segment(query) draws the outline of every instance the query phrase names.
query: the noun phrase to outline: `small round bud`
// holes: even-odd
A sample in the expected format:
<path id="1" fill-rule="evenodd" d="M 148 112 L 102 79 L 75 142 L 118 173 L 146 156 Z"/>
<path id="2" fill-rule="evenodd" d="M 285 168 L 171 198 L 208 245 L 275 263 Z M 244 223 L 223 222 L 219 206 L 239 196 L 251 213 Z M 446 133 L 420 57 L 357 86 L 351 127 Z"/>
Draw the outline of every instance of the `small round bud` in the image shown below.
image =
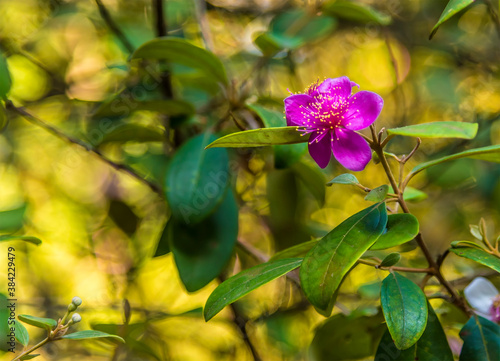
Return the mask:
<path id="1" fill-rule="evenodd" d="M 82 318 L 78 313 L 74 313 L 72 316 L 72 319 L 73 323 L 77 323 L 81 321 L 82 319 Z"/>
<path id="2" fill-rule="evenodd" d="M 70 303 L 68 306 L 68 312 L 72 312 L 76 310 L 77 308 L 77 307 L 74 303 Z"/>
<path id="3" fill-rule="evenodd" d="M 72 300 L 72 304 L 73 304 L 77 307 L 81 305 L 82 303 L 82 299 L 80 297 L 75 296 Z"/>

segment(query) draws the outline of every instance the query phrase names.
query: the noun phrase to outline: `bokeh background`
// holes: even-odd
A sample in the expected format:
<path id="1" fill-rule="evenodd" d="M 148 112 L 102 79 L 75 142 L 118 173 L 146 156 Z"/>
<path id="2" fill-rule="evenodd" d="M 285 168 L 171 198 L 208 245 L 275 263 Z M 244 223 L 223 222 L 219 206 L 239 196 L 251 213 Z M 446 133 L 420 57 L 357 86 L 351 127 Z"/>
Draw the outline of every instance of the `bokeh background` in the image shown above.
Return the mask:
<path id="1" fill-rule="evenodd" d="M 9 100 L 70 136 L 88 143 L 116 163 L 127 164 L 149 181 L 161 185 L 175 149 L 196 134 L 210 127 L 221 134 L 264 126 L 255 106 L 281 113 L 283 100 L 290 92 L 300 92 L 319 79 L 346 75 L 363 89 L 378 92 L 386 101 L 377 128 L 448 120 L 480 123 L 478 136 L 472 141 L 426 140 L 408 165 L 473 147 L 500 143 L 500 40 L 486 4 L 480 0 L 442 25 L 431 41 L 428 35 L 447 4 L 447 0 L 378 1 L 362 0 L 351 2 L 370 6 L 373 18 L 356 18 L 330 10 L 331 1 L 244 0 L 165 0 L 164 11 L 169 35 L 184 38 L 215 53 L 225 65 L 230 82 L 226 89 L 183 67 L 156 62 L 128 61 L 133 50 L 159 35 L 155 26 L 155 2 L 138 0 L 0 0 L 0 44 L 13 80 Z M 327 360 L 342 355 L 343 343 L 353 349 L 370 345 L 369 331 L 348 330 L 337 338 L 307 302 L 295 284 L 284 277 L 260 288 L 236 303 L 237 319 L 229 307 L 206 324 L 201 309 L 220 279 L 191 294 L 182 285 L 171 252 L 157 250 L 170 214 L 164 199 L 128 173 L 116 170 L 97 156 L 8 111 L 8 122 L 0 137 L 0 231 L 41 238 L 39 247 L 22 241 L 0 243 L 0 257 L 6 259 L 8 246 L 16 248 L 17 313 L 60 318 L 74 295 L 83 298 L 81 330 L 93 328 L 121 335 L 128 343 L 118 346 L 112 343 L 59 341 L 41 349 L 38 360 L 254 360 L 245 338 L 249 338 L 263 360 Z M 302 145 L 293 150 L 264 148 L 231 150 L 231 180 L 239 210 L 238 239 L 261 258 L 238 245 L 222 279 L 258 263 L 279 250 L 319 237 L 349 216 L 366 207 L 363 191 L 346 186 L 324 187 L 325 182 L 346 171 L 334 161 L 323 171 L 313 162 Z M 434 255 L 443 252 L 452 241 L 470 239 L 469 226 L 485 217 L 492 238 L 497 236 L 500 198 L 499 165 L 464 159 L 436 167 L 414 179 L 412 185 L 428 195 L 411 206 Z M 386 273 L 361 265 L 351 272 L 342 287 L 335 313 L 368 316 L 379 314 L 377 290 Z M 194 111 L 170 116 L 170 144 L 161 141 L 168 104 L 144 111 L 136 102 L 162 98 L 162 74 L 169 70 L 174 97 L 187 103 Z M 485 269 L 451 255 L 444 264 L 444 272 L 460 290 L 477 274 L 491 275 Z M 438 298 L 432 301 L 456 352 L 460 346 L 458 331 L 465 320 L 456 309 Z M 378 165 L 371 163 L 364 172 L 356 174 L 361 183 L 372 188 L 387 183 Z M 412 243 L 401 248 L 407 266 L 425 265 Z M 398 154 L 408 153 L 415 145 L 408 138 L 391 140 L 388 150 Z M 120 96 L 120 108 L 103 110 L 102 104 Z M 33 340 L 42 339 L 42 330 L 27 326 Z M 6 262 L 1 260 L 0 279 L 7 280 Z M 113 128 L 133 125 L 117 137 Z M 106 13 L 119 30 L 118 34 L 106 19 Z M 7 281 L 1 281 L 0 292 L 6 292 Z M 11 354 L 1 354 L 0 360 L 11 360 Z"/>

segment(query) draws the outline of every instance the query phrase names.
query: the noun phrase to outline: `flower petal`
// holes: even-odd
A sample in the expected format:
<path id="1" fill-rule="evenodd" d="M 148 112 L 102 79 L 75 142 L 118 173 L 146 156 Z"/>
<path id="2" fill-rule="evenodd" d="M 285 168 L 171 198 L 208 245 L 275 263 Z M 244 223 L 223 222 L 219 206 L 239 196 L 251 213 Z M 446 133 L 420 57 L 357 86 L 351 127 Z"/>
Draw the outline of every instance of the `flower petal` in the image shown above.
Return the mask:
<path id="1" fill-rule="evenodd" d="M 314 160 L 321 168 L 325 168 L 329 163 L 332 153 L 330 142 L 330 135 L 318 132 L 311 133 L 311 136 L 309 142 L 309 152 L 311 156 Z"/>
<path id="2" fill-rule="evenodd" d="M 325 80 L 318 86 L 317 91 L 320 93 L 325 94 L 325 93 L 333 97 L 348 98 L 351 94 L 351 90 L 353 86 L 351 82 L 347 76 L 343 76 L 338 78 L 330 78 Z"/>
<path id="3" fill-rule="evenodd" d="M 331 142 L 333 153 L 338 162 L 346 168 L 353 171 L 359 171 L 363 170 L 371 159 L 371 150 L 368 144 L 359 134 L 347 129 L 337 128 Z"/>
<path id="4" fill-rule="evenodd" d="M 491 282 L 485 278 L 481 277 L 476 277 L 464 290 L 464 294 L 468 302 L 471 306 L 482 314 L 489 314 L 494 299 L 499 293 L 495 286 Z"/>
<path id="5" fill-rule="evenodd" d="M 375 93 L 367 91 L 360 91 L 349 98 L 350 104 L 348 109 L 344 115 L 344 119 L 342 125 L 351 130 L 361 130 L 371 125 L 378 117 L 383 107 L 384 102 L 381 96 Z"/>
<path id="6" fill-rule="evenodd" d="M 303 126 L 306 119 L 304 115 L 304 108 L 307 108 L 314 99 L 308 95 L 304 94 L 296 94 L 288 97 L 284 99 L 285 109 L 285 113 L 288 126 Z"/>

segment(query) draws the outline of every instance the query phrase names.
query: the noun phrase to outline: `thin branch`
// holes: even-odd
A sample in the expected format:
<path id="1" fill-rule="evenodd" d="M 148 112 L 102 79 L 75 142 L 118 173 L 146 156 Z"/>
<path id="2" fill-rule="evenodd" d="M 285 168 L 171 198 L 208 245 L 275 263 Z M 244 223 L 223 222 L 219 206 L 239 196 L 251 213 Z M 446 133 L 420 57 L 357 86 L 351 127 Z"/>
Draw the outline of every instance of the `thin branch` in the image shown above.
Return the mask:
<path id="1" fill-rule="evenodd" d="M 116 36 L 129 53 L 133 53 L 135 51 L 134 47 L 117 25 L 112 18 L 109 12 L 102 2 L 101 0 L 95 0 L 102 18 L 105 22 L 109 28 Z"/>
<path id="2" fill-rule="evenodd" d="M 103 161 L 115 169 L 126 173 L 137 180 L 146 185 L 153 191 L 162 197 L 163 197 L 163 190 L 156 184 L 147 180 L 127 165 L 115 162 L 104 155 L 97 149 L 86 143 L 78 139 L 68 135 L 37 117 L 30 113 L 22 107 L 15 107 L 11 101 L 7 100 L 6 105 L 7 109 L 11 110 L 19 115 L 23 117 L 31 123 L 43 129 L 57 137 L 69 143 L 78 145 L 87 151 L 96 155 Z"/>
<path id="3" fill-rule="evenodd" d="M 394 266 L 390 267 L 382 267 L 378 264 L 373 262 L 362 259 L 359 259 L 357 262 L 365 265 L 372 266 L 377 269 L 388 271 L 397 271 L 413 273 L 426 273 L 426 274 L 432 271 L 432 269 L 428 268 L 421 268 L 399 267 Z"/>

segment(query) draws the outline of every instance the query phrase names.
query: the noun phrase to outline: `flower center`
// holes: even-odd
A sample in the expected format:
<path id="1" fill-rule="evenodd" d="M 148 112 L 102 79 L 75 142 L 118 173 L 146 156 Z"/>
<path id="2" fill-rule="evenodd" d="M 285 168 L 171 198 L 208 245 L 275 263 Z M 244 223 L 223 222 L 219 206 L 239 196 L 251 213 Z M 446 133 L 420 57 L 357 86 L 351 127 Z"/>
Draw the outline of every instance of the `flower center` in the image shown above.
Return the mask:
<path id="1" fill-rule="evenodd" d="M 490 315 L 492 319 L 492 321 L 496 322 L 500 322 L 500 295 L 498 295 L 494 298 L 493 303 L 490 309 Z"/>

